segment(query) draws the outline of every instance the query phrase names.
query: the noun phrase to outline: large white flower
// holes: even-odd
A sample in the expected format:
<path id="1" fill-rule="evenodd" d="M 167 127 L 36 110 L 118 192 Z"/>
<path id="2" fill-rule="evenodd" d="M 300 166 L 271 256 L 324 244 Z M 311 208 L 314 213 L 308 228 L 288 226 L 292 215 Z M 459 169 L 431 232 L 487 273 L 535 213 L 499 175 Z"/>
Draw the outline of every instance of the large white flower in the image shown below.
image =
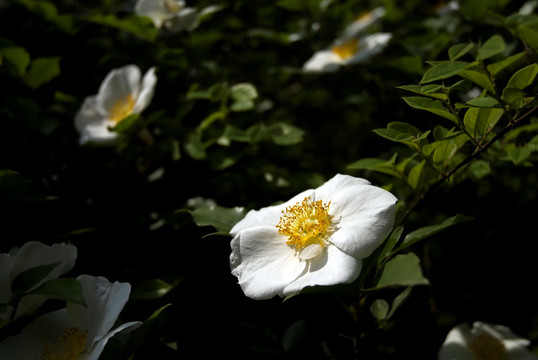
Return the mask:
<path id="1" fill-rule="evenodd" d="M 12 295 L 12 282 L 21 273 L 29 269 L 44 265 L 59 263 L 48 275 L 28 290 L 32 290 L 38 287 L 48 280 L 56 279 L 70 270 L 74 267 L 77 255 L 77 250 L 75 246 L 66 244 L 54 244 L 50 246 L 36 241 L 31 241 L 26 243 L 20 248 L 11 249 L 9 253 L 0 254 L 0 303 L 7 303 L 10 299 Z M 22 298 L 17 307 L 15 316 L 13 316 L 13 307 L 9 305 L 5 312 L 0 314 L 0 320 L 7 320 L 21 316 L 35 311 L 47 299 L 39 295 L 29 295 Z"/>
<path id="2" fill-rule="evenodd" d="M 389 232 L 394 222 L 396 198 L 389 192 L 370 184 L 367 180 L 346 175 L 338 174 L 318 188 L 304 191 L 283 204 L 251 211 L 230 230 L 232 236 L 230 261 L 232 274 L 236 276 L 245 295 L 254 299 L 266 299 L 276 295 L 285 296 L 297 293 L 307 286 L 328 285 L 350 283 L 356 279 L 360 273 L 363 259 L 371 254 Z"/>
<path id="3" fill-rule="evenodd" d="M 24 328 L 20 334 L 10 337 L 0 343 L 0 359 L 77 360 L 94 360 L 98 359 L 109 339 L 120 331 L 137 326 L 142 323 L 136 321 L 123 324 L 112 330 L 112 328 L 129 297 L 130 287 L 129 283 L 111 283 L 105 278 L 82 275 L 77 278 L 82 285 L 83 297 L 87 306 L 70 303 L 64 308 L 41 316 Z"/>
<path id="4" fill-rule="evenodd" d="M 167 28 L 174 32 L 185 30 L 193 30 L 198 24 L 198 14 L 197 10 L 193 8 L 185 7 L 185 2 L 180 0 L 138 0 L 135 6 L 135 13 L 140 16 L 149 17 L 153 22 L 156 28 L 161 28 L 163 25 Z"/>
<path id="5" fill-rule="evenodd" d="M 87 97 L 75 118 L 75 126 L 80 134 L 80 145 L 91 142 L 106 144 L 114 143 L 118 138 L 118 133 L 110 130 L 126 117 L 132 114 L 139 114 L 149 105 L 153 95 L 156 82 L 155 68 L 150 68 L 141 80 L 141 70 L 135 65 L 128 65 L 111 71 L 101 84 L 97 95 Z"/>
<path id="6" fill-rule="evenodd" d="M 317 52 L 304 64 L 303 69 L 306 72 L 333 72 L 344 66 L 363 62 L 382 51 L 387 45 L 392 37 L 392 33 L 373 33 L 375 34 L 366 35 L 358 39 L 354 38 L 337 40 L 329 49 L 322 50 Z"/>
<path id="7" fill-rule="evenodd" d="M 537 360 L 538 356 L 532 353 L 525 348 L 530 344 L 529 340 L 521 338 L 516 335 L 507 327 L 500 325 L 495 325 L 482 322 L 474 322 L 472 329 L 465 323 L 459 325 L 453 328 L 448 334 L 439 352 L 438 359 L 445 360 Z"/>

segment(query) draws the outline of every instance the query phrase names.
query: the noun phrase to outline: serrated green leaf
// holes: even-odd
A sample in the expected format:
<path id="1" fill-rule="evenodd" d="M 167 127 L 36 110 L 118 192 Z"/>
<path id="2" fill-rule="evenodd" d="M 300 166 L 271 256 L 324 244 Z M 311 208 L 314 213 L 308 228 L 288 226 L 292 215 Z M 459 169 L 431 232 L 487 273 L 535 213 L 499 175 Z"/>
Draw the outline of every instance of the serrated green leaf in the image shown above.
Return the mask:
<path id="1" fill-rule="evenodd" d="M 37 266 L 26 270 L 17 275 L 17 277 L 13 280 L 12 285 L 12 292 L 26 292 L 30 290 L 40 282 L 44 280 L 53 270 L 61 264 L 59 261 L 54 263 Z"/>
<path id="2" fill-rule="evenodd" d="M 466 68 L 471 64 L 467 62 L 457 61 L 445 61 L 447 62 L 442 62 L 435 65 L 424 73 L 424 75 L 420 82 L 422 84 L 434 81 L 445 79 L 457 75 L 461 71 Z"/>
<path id="3" fill-rule="evenodd" d="M 82 286 L 78 280 L 74 278 L 62 278 L 50 280 L 44 283 L 38 288 L 27 294 L 31 295 L 41 295 L 51 299 L 62 300 L 81 305 L 86 305 L 83 296 Z"/>
<path id="4" fill-rule="evenodd" d="M 375 285 L 372 289 L 377 289 L 387 287 L 408 286 L 425 285 L 429 284 L 428 280 L 423 276 L 419 258 L 412 253 L 402 255 L 398 255 L 386 263 L 374 281 Z"/>
<path id="5" fill-rule="evenodd" d="M 233 226 L 246 215 L 246 210 L 242 207 L 228 208 L 217 206 L 208 207 L 200 208 L 188 212 L 192 215 L 195 224 L 199 226 L 212 226 L 218 231 L 224 233 L 229 233 Z"/>
<path id="6" fill-rule="evenodd" d="M 468 52 L 474 48 L 474 44 L 472 43 L 463 43 L 461 44 L 457 44 L 450 47 L 448 51 L 449 59 L 452 61 L 454 61 L 468 53 Z"/>
<path id="7" fill-rule="evenodd" d="M 444 220 L 442 223 L 435 225 L 427 226 L 416 230 L 406 235 L 402 243 L 394 252 L 395 253 L 399 252 L 415 244 L 420 241 L 430 237 L 435 234 L 452 226 L 456 224 L 473 220 L 473 218 L 459 214 Z"/>
<path id="8" fill-rule="evenodd" d="M 370 311 L 374 317 L 378 320 L 382 320 L 386 318 L 389 312 L 389 305 L 386 300 L 380 299 L 375 299 L 370 306 Z"/>
<path id="9" fill-rule="evenodd" d="M 506 46 L 503 38 L 499 35 L 494 35 L 488 39 L 478 50 L 476 59 L 480 61 L 489 58 L 502 52 L 506 49 Z"/>
<path id="10" fill-rule="evenodd" d="M 457 117 L 453 114 L 445 107 L 441 101 L 431 99 L 423 97 L 404 97 L 403 100 L 410 106 L 416 109 L 424 110 L 435 114 L 451 121 L 457 124 Z"/>
<path id="11" fill-rule="evenodd" d="M 59 75 L 60 73 L 60 57 L 44 57 L 33 60 L 27 73 L 25 79 L 26 84 L 33 89 L 35 89 L 43 85 Z"/>

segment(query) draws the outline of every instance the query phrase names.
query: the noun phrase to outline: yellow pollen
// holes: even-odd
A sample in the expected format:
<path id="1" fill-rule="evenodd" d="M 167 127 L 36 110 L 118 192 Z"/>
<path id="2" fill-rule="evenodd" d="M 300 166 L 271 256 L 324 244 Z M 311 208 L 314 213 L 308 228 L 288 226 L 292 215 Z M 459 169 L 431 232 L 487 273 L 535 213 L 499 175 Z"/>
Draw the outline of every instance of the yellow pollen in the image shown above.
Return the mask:
<path id="1" fill-rule="evenodd" d="M 41 354 L 37 360 L 78 360 L 81 353 L 83 352 L 86 345 L 87 331 L 82 332 L 81 330 L 75 327 L 66 328 L 62 333 L 57 334 L 55 340 L 52 342 L 46 342 Z"/>
<path id="2" fill-rule="evenodd" d="M 109 120 L 113 121 L 116 124 L 131 114 L 134 107 L 135 101 L 132 95 L 130 94 L 116 100 L 110 112 Z"/>
<path id="3" fill-rule="evenodd" d="M 469 349 L 473 352 L 474 360 L 501 360 L 505 359 L 506 349 L 502 341 L 498 339 L 491 335 L 485 333 L 476 337 L 469 345 Z"/>
<path id="4" fill-rule="evenodd" d="M 299 252 L 308 245 L 317 244 L 321 246 L 325 246 L 327 237 L 332 223 L 333 216 L 329 214 L 329 207 L 330 203 L 324 204 L 322 200 L 314 201 L 309 196 L 292 206 L 288 207 L 282 211 L 282 215 L 277 226 L 278 233 L 288 237 L 287 244 L 296 248 Z"/>
<path id="5" fill-rule="evenodd" d="M 359 48 L 357 39 L 350 39 L 338 45 L 334 45 L 331 49 L 333 53 L 334 53 L 342 59 L 346 59 L 350 57 L 355 54 L 358 50 Z"/>
<path id="6" fill-rule="evenodd" d="M 356 20 L 357 21 L 365 21 L 370 20 L 370 19 L 372 15 L 370 11 L 365 11 L 361 13 L 360 13 Z"/>

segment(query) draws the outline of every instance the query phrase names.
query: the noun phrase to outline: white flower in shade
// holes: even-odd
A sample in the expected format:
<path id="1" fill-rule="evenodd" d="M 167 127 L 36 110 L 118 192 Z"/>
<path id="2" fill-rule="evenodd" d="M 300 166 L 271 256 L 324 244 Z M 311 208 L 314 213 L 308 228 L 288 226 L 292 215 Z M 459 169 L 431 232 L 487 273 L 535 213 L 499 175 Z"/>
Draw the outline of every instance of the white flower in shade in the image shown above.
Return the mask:
<path id="1" fill-rule="evenodd" d="M 169 0 L 138 0 L 135 6 L 135 13 L 140 16 L 150 17 L 156 28 L 160 28 L 163 26 L 174 32 L 185 30 L 193 30 L 198 24 L 198 15 L 197 9 L 185 7 L 185 1 Z"/>
<path id="2" fill-rule="evenodd" d="M 333 72 L 344 66 L 363 62 L 375 55 L 379 53 L 385 48 L 392 37 L 391 33 L 375 33 L 370 35 L 366 35 L 358 39 L 353 38 L 345 40 L 341 39 L 337 41 L 328 49 L 316 52 L 303 66 L 303 70 L 307 72 Z"/>
<path id="3" fill-rule="evenodd" d="M 383 17 L 385 16 L 386 12 L 385 7 L 378 7 L 370 11 L 360 14 L 355 21 L 352 22 L 344 31 L 343 38 L 347 38 L 356 37 Z"/>
<path id="4" fill-rule="evenodd" d="M 512 332 L 508 327 L 480 322 L 474 322 L 472 329 L 465 323 L 457 326 L 449 332 L 439 352 L 438 360 L 537 360 L 538 356 L 525 349 L 529 346 L 530 341 L 519 337 Z"/>
<path id="5" fill-rule="evenodd" d="M 70 303 L 64 308 L 41 316 L 24 328 L 20 334 L 10 337 L 0 343 L 0 358 L 5 359 L 72 360 L 97 360 L 109 339 L 119 332 L 142 324 L 136 321 L 123 324 L 111 330 L 129 297 L 130 287 L 129 283 L 110 283 L 106 278 L 82 275 L 77 278 L 82 285 L 83 297 L 87 306 Z"/>
<path id="6" fill-rule="evenodd" d="M 394 222 L 396 198 L 389 192 L 371 184 L 366 180 L 346 175 L 338 174 L 318 188 L 304 191 L 283 204 L 251 211 L 231 229 L 232 240 L 230 261 L 232 274 L 236 276 L 245 295 L 254 299 L 267 299 L 276 295 L 286 296 L 298 293 L 307 286 L 328 285 L 350 283 L 356 279 L 360 273 L 362 265 L 362 259 L 370 255 L 388 234 Z"/>
<path id="7" fill-rule="evenodd" d="M 0 303 L 7 303 L 12 295 L 12 282 L 21 273 L 29 269 L 44 265 L 58 264 L 48 275 L 32 287 L 29 291 L 34 290 L 45 282 L 59 277 L 69 271 L 74 267 L 77 255 L 77 249 L 74 245 L 60 244 L 46 245 L 40 242 L 31 241 L 26 243 L 20 248 L 14 248 L 8 253 L 0 254 Z M 36 311 L 46 298 L 40 295 L 29 295 L 23 297 L 17 306 L 16 314 L 13 317 L 13 307 L 9 305 L 6 311 L 0 314 L 0 319 L 5 321 L 26 314 Z"/>
<path id="8" fill-rule="evenodd" d="M 105 144 L 112 144 L 117 140 L 119 135 L 110 129 L 131 114 L 140 114 L 150 104 L 154 91 L 157 79 L 153 67 L 148 70 L 141 80 L 141 70 L 135 65 L 128 65 L 111 71 L 100 85 L 97 95 L 87 97 L 75 118 L 75 126 L 80 134 L 80 145 L 90 142 Z"/>
<path id="9" fill-rule="evenodd" d="M 456 1 L 452 0 L 452 1 L 445 2 L 447 1 L 441 1 L 437 4 L 436 4 L 434 12 L 439 16 L 444 16 L 454 12 L 458 11 L 460 7 L 458 1 Z"/>

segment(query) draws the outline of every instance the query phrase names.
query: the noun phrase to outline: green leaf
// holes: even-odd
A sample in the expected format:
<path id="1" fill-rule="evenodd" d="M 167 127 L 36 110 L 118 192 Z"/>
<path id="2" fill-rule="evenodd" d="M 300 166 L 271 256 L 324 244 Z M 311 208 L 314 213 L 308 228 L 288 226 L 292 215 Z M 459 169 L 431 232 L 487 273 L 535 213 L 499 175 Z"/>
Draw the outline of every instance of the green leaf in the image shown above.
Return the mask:
<path id="1" fill-rule="evenodd" d="M 502 71 L 515 65 L 527 55 L 527 51 L 524 51 L 497 62 L 487 65 L 487 69 L 490 74 L 494 76 L 501 72 Z"/>
<path id="2" fill-rule="evenodd" d="M 51 299 L 62 300 L 81 305 L 86 305 L 83 296 L 82 286 L 78 280 L 74 278 L 62 278 L 50 280 L 44 283 L 38 288 L 27 294 L 32 295 L 41 295 Z"/>
<path id="3" fill-rule="evenodd" d="M 377 250 L 379 255 L 378 255 L 376 264 L 379 266 L 385 258 L 387 256 L 390 254 L 393 248 L 399 240 L 400 239 L 404 229 L 402 226 L 398 226 L 392 231 L 390 235 L 383 244 L 383 246 Z"/>
<path id="4" fill-rule="evenodd" d="M 303 130 L 290 124 L 283 122 L 280 122 L 271 124 L 267 128 L 267 132 L 271 139 L 276 145 L 285 146 L 293 145 L 301 142 L 305 133 Z"/>
<path id="5" fill-rule="evenodd" d="M 480 67 L 476 66 L 472 66 L 465 69 L 458 73 L 458 75 L 472 82 L 482 88 L 486 89 L 489 93 L 494 94 L 496 93 L 494 85 L 491 80 L 489 74 L 485 73 Z"/>
<path id="6" fill-rule="evenodd" d="M 474 21 L 478 21 L 482 16 L 484 12 L 486 5 L 486 0 L 464 0 L 460 6 L 460 11 L 467 20 Z"/>
<path id="7" fill-rule="evenodd" d="M 24 77 L 26 74 L 27 68 L 31 61 L 30 55 L 24 48 L 20 47 L 12 46 L 14 47 L 8 47 L 0 49 L 0 53 L 2 54 L 3 58 L 14 66 L 19 76 Z"/>
<path id="8" fill-rule="evenodd" d="M 399 252 L 415 244 L 416 243 L 429 237 L 456 224 L 472 220 L 474 218 L 458 214 L 454 216 L 444 220 L 442 223 L 421 228 L 414 231 L 408 234 L 404 239 L 402 243 L 393 253 Z"/>
<path id="9" fill-rule="evenodd" d="M 17 275 L 17 277 L 13 280 L 12 285 L 12 293 L 23 291 L 21 292 L 26 292 L 30 290 L 35 286 L 45 279 L 53 270 L 62 263 L 59 262 L 49 264 L 37 266 L 26 270 Z"/>
<path id="10" fill-rule="evenodd" d="M 534 18 L 530 18 L 522 22 L 517 28 L 517 34 L 520 38 L 522 40 L 526 43 L 526 45 L 534 49 L 538 48 L 538 19 Z"/>
<path id="11" fill-rule="evenodd" d="M 438 63 L 424 73 L 424 75 L 420 82 L 422 84 L 434 81 L 445 79 L 453 76 L 458 74 L 462 70 L 468 67 L 471 63 L 459 61 L 446 61 L 444 62 Z"/>
<path id="12" fill-rule="evenodd" d="M 389 313 L 387 314 L 386 319 L 389 319 L 394 313 L 404 302 L 407 299 L 411 292 L 412 288 L 412 286 L 407 286 L 401 293 L 395 297 L 392 303 L 392 305 Z"/>
<path id="13" fill-rule="evenodd" d="M 113 15 L 103 15 L 97 14 L 90 16 L 81 19 L 95 23 L 108 26 L 120 30 L 125 31 L 144 39 L 152 41 L 156 38 L 157 30 L 148 18 L 132 15 L 121 19 Z"/>
<path id="14" fill-rule="evenodd" d="M 397 154 L 395 154 L 391 159 L 387 160 L 380 159 L 374 158 L 367 158 L 359 160 L 349 165 L 348 164 L 348 169 L 355 170 L 369 170 L 378 172 L 393 176 L 398 178 L 402 178 L 402 174 L 396 169 L 395 162 Z"/>
<path id="15" fill-rule="evenodd" d="M 446 94 L 441 92 L 424 92 L 424 86 L 416 85 L 402 85 L 404 86 L 399 86 L 398 88 L 426 96 L 436 99 L 441 100 L 445 100 L 448 98 Z"/>
<path id="16" fill-rule="evenodd" d="M 233 85 L 230 89 L 230 96 L 234 99 L 238 101 L 254 100 L 258 95 L 256 88 L 252 84 L 248 83 L 241 83 Z"/>
<path id="17" fill-rule="evenodd" d="M 499 35 L 494 35 L 486 41 L 478 50 L 476 59 L 480 61 L 489 58 L 502 52 L 506 49 L 506 46 L 503 38 Z"/>
<path id="18" fill-rule="evenodd" d="M 162 279 L 157 278 L 155 279 L 149 279 L 144 281 L 137 286 L 132 293 L 131 296 L 133 299 L 144 300 L 153 300 L 161 298 L 167 294 L 173 289 L 181 282 L 181 278 L 176 278 L 171 281 L 166 281 Z"/>
<path id="19" fill-rule="evenodd" d="M 533 145 L 529 146 L 526 144 L 522 146 L 518 146 L 508 147 L 505 150 L 508 156 L 509 160 L 513 162 L 515 166 L 516 165 L 519 165 L 524 163 L 532 153 L 535 150 Z"/>
<path id="20" fill-rule="evenodd" d="M 199 226 L 213 226 L 219 233 L 229 233 L 233 226 L 246 215 L 246 210 L 242 207 L 227 208 L 218 206 L 214 206 L 210 207 L 200 208 L 190 211 L 189 211 L 192 216 L 195 223 Z"/>
<path id="21" fill-rule="evenodd" d="M 441 101 L 431 99 L 423 97 L 404 97 L 403 100 L 410 106 L 414 108 L 427 111 L 435 114 L 451 121 L 457 124 L 457 117 L 446 108 Z"/>
<path id="22" fill-rule="evenodd" d="M 418 148 L 420 141 L 426 138 L 428 132 L 423 133 L 415 127 L 407 123 L 401 122 L 392 122 L 387 125 L 387 128 L 383 129 L 375 129 L 374 132 L 379 135 L 383 137 L 392 141 L 403 143 L 409 146 L 414 149 Z"/>
<path id="23" fill-rule="evenodd" d="M 503 114 L 503 110 L 498 108 L 469 108 L 466 112 L 463 121 L 467 132 L 471 134 L 475 139 L 479 137 L 482 138 L 486 137 L 487 135 L 493 128 L 501 118 Z"/>
<path id="24" fill-rule="evenodd" d="M 197 160 L 205 159 L 207 155 L 203 144 L 201 140 L 201 131 L 195 130 L 193 133 L 189 134 L 185 147 L 186 152 L 194 159 Z"/>
<path id="25" fill-rule="evenodd" d="M 389 305 L 386 300 L 380 299 L 375 299 L 370 306 L 370 311 L 374 317 L 378 320 L 382 320 L 386 318 L 389 312 Z"/>
<path id="26" fill-rule="evenodd" d="M 230 110 L 236 112 L 241 112 L 251 110 L 254 108 L 254 102 L 250 100 L 235 100 L 230 106 Z"/>
<path id="27" fill-rule="evenodd" d="M 448 51 L 449 59 L 452 61 L 454 61 L 468 53 L 468 52 L 474 48 L 474 44 L 472 43 L 463 43 L 461 44 L 457 44 L 450 47 Z"/>
<path id="28" fill-rule="evenodd" d="M 60 74 L 60 68 L 59 64 L 60 60 L 60 57 L 44 57 L 35 59 L 31 64 L 25 79 L 25 83 L 33 89 L 37 88 L 48 82 Z"/>
<path id="29" fill-rule="evenodd" d="M 467 104 L 474 107 L 479 107 L 488 108 L 499 107 L 501 106 L 498 101 L 494 98 L 488 96 L 484 96 L 482 97 L 478 97 L 470 100 L 465 103 Z"/>
<path id="30" fill-rule="evenodd" d="M 289 326 L 284 332 L 282 339 L 282 347 L 285 352 L 291 351 L 300 341 L 306 334 L 307 330 L 307 323 L 305 319 L 300 319 Z"/>
<path id="31" fill-rule="evenodd" d="M 150 317 L 145 320 L 143 324 L 134 331 L 124 347 L 125 351 L 133 355 L 128 359 L 132 359 L 139 348 L 151 337 L 151 333 L 158 324 L 158 321 L 161 317 L 162 312 L 173 304 L 167 304 L 154 311 Z"/>
<path id="32" fill-rule="evenodd" d="M 138 122 L 139 116 L 139 114 L 131 114 L 121 120 L 112 128 L 110 130 L 121 134 L 125 134 L 131 131 L 135 127 Z"/>
<path id="33" fill-rule="evenodd" d="M 398 255 L 386 263 L 377 276 L 376 276 L 374 289 L 377 289 L 386 287 L 403 286 L 425 285 L 429 284 L 428 280 L 423 276 L 419 258 L 412 253 L 402 255 Z"/>
<path id="34" fill-rule="evenodd" d="M 532 84 L 538 73 L 538 64 L 534 63 L 515 72 L 508 82 L 506 86 L 507 87 L 515 88 L 519 89 L 523 89 Z"/>
<path id="35" fill-rule="evenodd" d="M 423 160 L 413 167 L 409 173 L 408 178 L 408 182 L 411 187 L 415 190 L 420 190 L 424 188 L 426 184 L 430 183 L 435 180 L 436 173 L 432 171 L 427 165 L 426 167 L 427 161 Z"/>

